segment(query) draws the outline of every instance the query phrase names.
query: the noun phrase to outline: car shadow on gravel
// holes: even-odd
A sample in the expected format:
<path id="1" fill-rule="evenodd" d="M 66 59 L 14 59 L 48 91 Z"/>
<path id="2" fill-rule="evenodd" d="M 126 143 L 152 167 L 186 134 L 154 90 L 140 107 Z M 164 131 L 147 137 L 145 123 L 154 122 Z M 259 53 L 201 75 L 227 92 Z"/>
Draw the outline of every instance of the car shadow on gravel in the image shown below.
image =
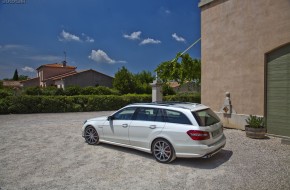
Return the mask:
<path id="1" fill-rule="evenodd" d="M 233 152 L 229 150 L 223 149 L 221 151 L 216 154 L 212 157 L 208 158 L 178 158 L 174 161 L 169 164 L 176 165 L 178 165 L 188 167 L 203 169 L 213 169 L 218 167 L 226 162 L 230 159 L 233 154 Z M 101 144 L 97 146 L 100 146 L 121 152 L 135 155 L 143 157 L 143 158 L 155 160 L 151 154 L 133 149 L 107 144 Z"/>
<path id="2" fill-rule="evenodd" d="M 222 150 L 213 156 L 209 158 L 178 158 L 171 164 L 184 166 L 202 169 L 214 169 L 218 167 L 226 162 L 230 159 L 233 154 L 234 153 L 230 150 L 222 149 Z"/>
<path id="3" fill-rule="evenodd" d="M 130 148 L 123 147 L 109 144 L 102 143 L 99 145 L 96 146 L 101 146 L 105 148 L 107 148 L 121 152 L 125 153 L 132 154 L 139 156 L 141 156 L 145 158 L 154 159 L 152 155 L 148 153 L 141 151 Z"/>

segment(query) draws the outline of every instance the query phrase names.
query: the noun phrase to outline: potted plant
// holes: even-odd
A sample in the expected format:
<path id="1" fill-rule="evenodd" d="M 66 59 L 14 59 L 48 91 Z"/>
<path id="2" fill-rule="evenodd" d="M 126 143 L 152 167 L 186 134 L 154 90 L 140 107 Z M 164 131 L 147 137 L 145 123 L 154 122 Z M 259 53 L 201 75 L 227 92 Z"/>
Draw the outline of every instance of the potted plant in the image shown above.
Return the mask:
<path id="1" fill-rule="evenodd" d="M 265 138 L 266 130 L 264 119 L 265 118 L 253 115 L 250 115 L 246 120 L 247 125 L 245 126 L 246 136 L 251 138 L 260 139 Z"/>

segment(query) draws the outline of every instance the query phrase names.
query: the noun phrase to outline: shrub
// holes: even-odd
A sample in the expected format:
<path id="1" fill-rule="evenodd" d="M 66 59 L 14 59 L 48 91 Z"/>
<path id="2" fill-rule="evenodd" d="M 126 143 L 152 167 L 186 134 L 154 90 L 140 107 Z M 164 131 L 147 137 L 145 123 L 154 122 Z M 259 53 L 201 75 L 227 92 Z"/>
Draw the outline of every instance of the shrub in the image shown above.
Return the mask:
<path id="1" fill-rule="evenodd" d="M 169 85 L 165 83 L 165 84 L 162 85 L 162 88 L 163 96 L 171 95 L 175 95 L 176 93 L 173 88 L 169 86 Z"/>
<path id="2" fill-rule="evenodd" d="M 107 88 L 109 87 L 101 86 L 96 87 L 88 86 L 90 87 L 86 87 L 82 88 L 81 94 L 84 95 L 120 95 L 120 92 L 119 94 L 118 90 Z"/>
<path id="3" fill-rule="evenodd" d="M 100 95 L 111 95 L 112 94 L 111 90 L 107 87 L 103 86 L 99 86 L 97 87 L 96 88 L 99 96 Z"/>
<path id="4" fill-rule="evenodd" d="M 90 86 L 82 88 L 81 93 L 83 95 L 90 95 L 97 94 L 97 92 L 96 87 Z"/>
<path id="5" fill-rule="evenodd" d="M 13 94 L 11 90 L 7 89 L 0 89 L 0 98 L 4 98 L 8 96 L 12 96 Z"/>
<path id="6" fill-rule="evenodd" d="M 61 88 L 57 88 L 54 95 L 64 95 L 65 93 L 63 89 Z"/>
<path id="7" fill-rule="evenodd" d="M 118 90 L 113 88 L 114 89 L 110 89 L 111 91 L 111 95 L 121 95 L 121 94 Z"/>
<path id="8" fill-rule="evenodd" d="M 58 90 L 58 88 L 54 86 L 50 86 L 48 87 L 42 88 L 41 90 L 41 94 L 44 95 L 51 96 L 56 95 L 56 93 Z"/>
<path id="9" fill-rule="evenodd" d="M 49 113 L 66 112 L 67 110 L 67 104 L 66 97 L 60 96 L 55 97 L 47 96 L 43 96 L 41 99 L 41 103 L 39 107 L 41 109 L 37 112 L 45 113 Z"/>
<path id="10" fill-rule="evenodd" d="M 5 114 L 9 113 L 8 110 L 10 103 L 7 99 L 0 99 L 0 114 Z"/>
<path id="11" fill-rule="evenodd" d="M 14 96 L 9 96 L 5 98 L 0 101 L 0 114 L 17 113 L 46 113 L 69 112 L 92 111 L 104 111 L 115 110 L 119 109 L 124 106 L 132 103 L 143 102 L 151 102 L 151 95 L 128 95 L 124 96 L 110 95 L 89 95 L 67 96 L 33 96 L 23 95 L 18 97 Z"/>
<path id="12" fill-rule="evenodd" d="M 8 112 L 11 113 L 39 113 L 41 109 L 40 109 L 42 97 L 40 96 L 30 96 L 25 95 L 21 96 L 14 96 L 8 97 L 8 102 L 11 102 L 9 103 Z"/>
<path id="13" fill-rule="evenodd" d="M 151 95 L 143 94 L 145 95 L 128 94 L 123 96 L 113 95 L 89 95 L 67 96 L 30 96 L 26 95 L 18 96 L 9 96 L 0 99 L 0 114 L 17 113 L 46 113 L 69 112 L 96 111 L 106 111 L 117 110 L 129 104 L 136 103 L 147 102 L 151 102 Z M 194 94 L 192 95 L 186 95 L 181 96 L 177 95 L 167 96 L 164 97 L 164 101 L 178 101 L 193 102 L 200 103 L 200 94 Z"/>
<path id="14" fill-rule="evenodd" d="M 253 128 L 264 128 L 265 124 L 264 126 L 265 122 L 264 124 L 264 119 L 265 118 L 261 117 L 255 115 L 250 115 L 246 120 L 247 125 L 248 123 L 248 127 Z"/>
<path id="15" fill-rule="evenodd" d="M 42 89 L 39 87 L 28 87 L 24 89 L 24 94 L 29 95 L 42 95 Z"/>
<path id="16" fill-rule="evenodd" d="M 165 96 L 163 99 L 163 101 L 174 101 L 189 102 L 199 103 L 201 102 L 201 98 L 199 93 L 195 93 L 197 94 L 183 95 L 173 95 Z"/>
<path id="17" fill-rule="evenodd" d="M 77 86 L 70 86 L 66 88 L 65 87 L 64 94 L 68 96 L 80 95 L 82 90 L 81 87 Z"/>

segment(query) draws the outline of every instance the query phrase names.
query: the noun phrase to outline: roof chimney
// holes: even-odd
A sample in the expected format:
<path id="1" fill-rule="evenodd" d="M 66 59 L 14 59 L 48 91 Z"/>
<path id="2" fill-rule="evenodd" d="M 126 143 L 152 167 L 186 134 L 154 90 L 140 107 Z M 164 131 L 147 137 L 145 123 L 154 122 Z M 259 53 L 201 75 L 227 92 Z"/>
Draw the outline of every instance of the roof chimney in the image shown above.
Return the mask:
<path id="1" fill-rule="evenodd" d="M 66 51 L 64 51 L 64 54 L 65 58 L 63 62 L 61 63 L 63 63 L 63 67 L 66 67 L 66 62 L 67 64 L 66 59 Z"/>

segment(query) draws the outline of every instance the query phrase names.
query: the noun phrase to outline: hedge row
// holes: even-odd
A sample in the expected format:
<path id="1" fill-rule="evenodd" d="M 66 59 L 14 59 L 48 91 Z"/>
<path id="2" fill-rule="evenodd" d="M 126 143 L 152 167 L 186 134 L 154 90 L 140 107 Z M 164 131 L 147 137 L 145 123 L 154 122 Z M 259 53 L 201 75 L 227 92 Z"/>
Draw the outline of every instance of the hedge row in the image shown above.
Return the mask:
<path id="1" fill-rule="evenodd" d="M 30 96 L 24 95 L 22 96 L 9 96 L 5 98 L 0 99 L 0 114 L 19 113 L 47 113 L 70 112 L 97 111 L 106 111 L 115 110 L 119 109 L 124 106 L 132 103 L 143 102 L 151 102 L 151 95 L 125 95 L 121 96 L 111 95 L 90 95 L 68 96 Z M 190 96 L 168 96 L 164 97 L 164 101 L 177 101 L 196 102 L 200 102 L 200 95 L 192 95 Z"/>
<path id="2" fill-rule="evenodd" d="M 197 94 L 185 95 L 170 95 L 163 97 L 163 101 L 174 101 L 189 102 L 199 103 L 201 102 L 201 98 L 199 93 L 195 93 Z"/>

